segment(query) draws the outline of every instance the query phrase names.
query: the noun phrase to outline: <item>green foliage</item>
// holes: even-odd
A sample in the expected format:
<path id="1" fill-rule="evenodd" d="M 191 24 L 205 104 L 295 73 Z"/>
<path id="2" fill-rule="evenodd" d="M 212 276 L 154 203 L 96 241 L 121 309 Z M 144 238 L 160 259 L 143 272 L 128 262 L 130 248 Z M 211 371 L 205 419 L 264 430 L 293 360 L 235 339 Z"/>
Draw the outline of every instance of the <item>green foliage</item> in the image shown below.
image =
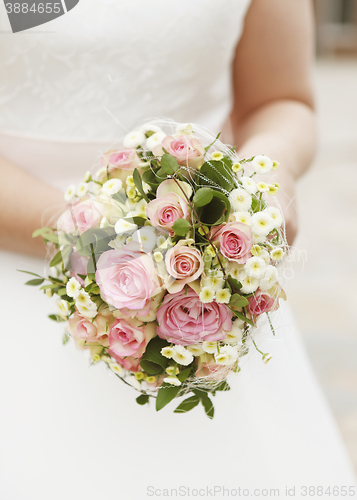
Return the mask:
<path id="1" fill-rule="evenodd" d="M 57 236 L 54 232 L 54 229 L 49 227 L 43 227 L 45 228 L 40 228 L 34 231 L 32 235 L 33 239 L 39 236 L 42 236 L 45 240 L 50 241 L 56 244 L 59 244 L 58 234 Z"/>
<path id="2" fill-rule="evenodd" d="M 39 278 L 43 278 L 41 276 L 35 273 L 24 270 L 18 270 L 17 268 L 18 273 L 19 272 L 25 273 Z"/>
<path id="3" fill-rule="evenodd" d="M 220 131 L 212 143 L 205 147 L 205 152 L 207 153 L 211 146 L 213 146 L 215 143 L 219 138 L 221 134 L 221 133 Z"/>
<path id="4" fill-rule="evenodd" d="M 244 307 L 249 304 L 249 301 L 244 297 L 238 294 L 233 294 L 231 297 L 229 304 L 231 307 L 236 308 Z"/>
<path id="5" fill-rule="evenodd" d="M 176 235 L 181 236 L 185 236 L 190 229 L 191 229 L 191 225 L 187 220 L 183 219 L 177 219 L 174 224 L 173 227 L 174 230 Z"/>
<path id="6" fill-rule="evenodd" d="M 70 339 L 70 335 L 66 332 L 63 335 L 62 340 L 62 344 L 65 345 L 67 344 Z"/>
<path id="7" fill-rule="evenodd" d="M 253 322 L 246 317 L 245 315 L 238 311 L 236 311 L 230 307 L 228 306 L 230 310 L 234 313 L 234 315 L 243 321 L 247 323 L 252 326 L 255 326 Z"/>
<path id="8" fill-rule="evenodd" d="M 194 395 L 190 397 L 181 402 L 178 407 L 174 410 L 174 413 L 185 413 L 191 410 L 199 404 L 200 400 L 198 396 Z"/>
<path id="9" fill-rule="evenodd" d="M 242 288 L 242 284 L 237 280 L 232 277 L 233 276 L 228 276 L 228 281 L 232 288 L 238 290 L 240 290 Z"/>
<path id="10" fill-rule="evenodd" d="M 200 188 L 195 194 L 193 198 L 193 201 L 195 205 L 195 209 L 197 207 L 202 207 L 210 203 L 214 195 L 214 190 L 210 188 L 206 187 L 202 188 Z"/>
<path id="11" fill-rule="evenodd" d="M 224 194 L 219 191 L 212 190 L 213 194 L 212 200 L 204 206 L 197 209 L 197 214 L 201 222 L 206 225 L 217 225 L 221 224 L 227 220 L 229 216 L 230 212 L 230 203 L 228 199 Z"/>
<path id="12" fill-rule="evenodd" d="M 140 405 L 145 405 L 145 404 L 149 403 L 149 396 L 145 394 L 142 394 L 136 398 L 136 402 Z"/>
<path id="13" fill-rule="evenodd" d="M 141 176 L 137 168 L 135 168 L 133 174 L 133 179 L 136 187 L 138 191 L 145 200 L 147 202 L 149 202 L 150 201 L 147 195 L 144 190 Z"/>
<path id="14" fill-rule="evenodd" d="M 175 398 L 178 394 L 181 388 L 180 386 L 175 386 L 168 384 L 164 383 L 160 388 L 157 395 L 156 400 L 156 411 L 159 411 L 163 408 Z"/>
<path id="15" fill-rule="evenodd" d="M 60 316 L 55 314 L 52 314 L 48 316 L 49 318 L 50 319 L 57 322 L 63 322 L 67 320 L 65 319 L 64 318 Z"/>
<path id="16" fill-rule="evenodd" d="M 168 365 L 169 360 L 161 355 L 161 349 L 169 345 L 167 341 L 156 336 L 147 344 L 146 350 L 141 359 L 140 364 L 143 370 L 149 375 L 157 375 L 161 373 L 165 370 Z"/>
<path id="17" fill-rule="evenodd" d="M 212 187 L 213 186 L 217 189 L 222 189 L 226 191 L 230 191 L 236 187 L 236 178 L 230 167 L 222 161 L 210 161 L 204 163 L 200 169 L 199 178 L 198 184 L 203 186 L 207 185 Z"/>
<path id="18" fill-rule="evenodd" d="M 194 394 L 199 398 L 205 410 L 207 416 L 211 419 L 214 417 L 214 408 L 212 400 L 211 400 L 206 392 L 202 390 L 193 390 Z"/>
<path id="19" fill-rule="evenodd" d="M 32 286 L 36 286 L 43 285 L 41 284 L 45 281 L 44 280 L 43 278 L 38 278 L 40 279 L 34 279 L 29 281 L 25 283 L 25 285 Z"/>
<path id="20" fill-rule="evenodd" d="M 161 161 L 160 165 L 162 170 L 168 175 L 173 175 L 179 168 L 179 166 L 176 159 L 171 155 L 167 153 L 165 153 L 162 158 Z"/>

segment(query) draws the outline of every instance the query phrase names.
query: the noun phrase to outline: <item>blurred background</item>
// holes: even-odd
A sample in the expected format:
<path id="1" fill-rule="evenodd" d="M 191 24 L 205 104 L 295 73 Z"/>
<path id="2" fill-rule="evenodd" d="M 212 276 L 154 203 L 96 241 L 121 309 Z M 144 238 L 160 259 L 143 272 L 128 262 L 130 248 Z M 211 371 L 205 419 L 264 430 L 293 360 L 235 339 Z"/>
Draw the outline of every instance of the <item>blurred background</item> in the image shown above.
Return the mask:
<path id="1" fill-rule="evenodd" d="M 316 16 L 317 48 L 317 63 L 315 79 L 319 120 L 319 150 L 312 168 L 300 181 L 298 190 L 300 230 L 292 257 L 294 276 L 289 285 L 289 293 L 296 318 L 317 375 L 336 418 L 357 473 L 357 267 L 355 255 L 357 246 L 357 197 L 354 192 L 357 185 L 357 0 L 314 0 Z"/>

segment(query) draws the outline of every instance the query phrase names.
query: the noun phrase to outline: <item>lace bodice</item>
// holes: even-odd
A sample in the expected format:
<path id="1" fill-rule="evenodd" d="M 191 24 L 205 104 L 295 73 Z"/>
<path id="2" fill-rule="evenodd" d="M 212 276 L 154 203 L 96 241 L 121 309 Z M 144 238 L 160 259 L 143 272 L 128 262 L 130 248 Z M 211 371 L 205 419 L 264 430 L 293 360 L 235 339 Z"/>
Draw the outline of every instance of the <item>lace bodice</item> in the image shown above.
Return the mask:
<path id="1" fill-rule="evenodd" d="M 143 118 L 170 117 L 177 121 L 199 122 L 215 131 L 221 128 L 231 108 L 231 65 L 234 51 L 242 30 L 243 22 L 250 0 L 179 0 L 81 0 L 77 6 L 67 14 L 49 23 L 18 34 L 4 33 L 10 29 L 3 3 L 0 3 L 0 29 L 3 33 L 0 38 L 0 132 L 5 132 L 66 140 L 114 140 Z"/>

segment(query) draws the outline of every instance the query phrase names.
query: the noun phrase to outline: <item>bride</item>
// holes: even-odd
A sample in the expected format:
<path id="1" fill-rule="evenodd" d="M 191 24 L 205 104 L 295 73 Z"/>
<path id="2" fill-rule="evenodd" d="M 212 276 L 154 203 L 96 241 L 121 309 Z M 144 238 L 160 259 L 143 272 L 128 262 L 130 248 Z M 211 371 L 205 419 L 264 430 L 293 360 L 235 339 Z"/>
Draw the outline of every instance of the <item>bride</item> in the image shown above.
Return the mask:
<path id="1" fill-rule="evenodd" d="M 15 35 L 11 34 L 3 2 L 0 7 L 0 162 L 1 330 L 0 497 L 5 500 L 38 500 L 115 498 L 129 500 L 164 497 L 193 496 L 220 498 L 244 496 L 263 496 L 267 498 L 355 497 L 354 477 L 335 424 L 316 381 L 288 308 L 280 317 L 276 340 L 267 332 L 262 346 L 274 359 L 265 366 L 256 352 L 251 352 L 240 375 L 231 380 L 232 391 L 215 397 L 216 416 L 212 422 L 198 409 L 182 416 L 173 414 L 170 407 L 157 414 L 153 407 L 137 407 L 133 392 L 102 366 L 88 367 L 88 360 L 70 344 L 61 347 L 61 331 L 46 318 L 52 307 L 37 291 L 23 286 L 24 276 L 15 269 L 27 269 L 41 273 L 42 242 L 31 238 L 32 231 L 64 207 L 63 190 L 68 184 L 81 181 L 84 172 L 96 164 L 99 155 L 144 118 L 167 116 L 179 122 L 196 122 L 216 132 L 227 128 L 228 117 L 234 142 L 241 157 L 264 153 L 282 163 L 275 177 L 285 189 L 279 203 L 284 207 L 290 244 L 296 233 L 296 214 L 292 205 L 295 180 L 309 167 L 315 148 L 315 125 L 311 73 L 313 42 L 311 6 L 309 0 L 179 0 L 83 0 L 67 14 L 47 24 Z"/>

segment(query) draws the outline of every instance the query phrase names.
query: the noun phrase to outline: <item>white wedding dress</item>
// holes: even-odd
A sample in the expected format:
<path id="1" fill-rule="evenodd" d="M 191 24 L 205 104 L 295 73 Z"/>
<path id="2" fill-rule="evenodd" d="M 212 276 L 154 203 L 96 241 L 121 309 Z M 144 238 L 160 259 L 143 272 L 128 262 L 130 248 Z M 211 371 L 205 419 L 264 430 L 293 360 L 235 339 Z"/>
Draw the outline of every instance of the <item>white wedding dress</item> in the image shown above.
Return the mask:
<path id="1" fill-rule="evenodd" d="M 54 306 L 36 289 L 23 286 L 27 276 L 16 271 L 21 268 L 41 273 L 43 265 L 38 259 L 0 252 L 1 355 L 0 360 L 0 499 L 5 500 L 82 500 L 106 499 L 141 500 L 148 498 L 194 496 L 220 499 L 237 496 L 289 497 L 306 498 L 304 487 L 330 487 L 333 498 L 343 498 L 342 487 L 353 487 L 354 476 L 334 421 L 318 386 L 288 308 L 283 308 L 275 318 L 277 333 L 275 338 L 267 331 L 259 346 L 274 357 L 266 366 L 256 350 L 246 357 L 240 374 L 231 380 L 232 391 L 215 396 L 216 416 L 211 422 L 200 407 L 185 415 L 173 414 L 173 404 L 157 414 L 153 406 L 138 407 L 135 392 L 123 384 L 103 366 L 89 367 L 88 359 L 71 344 L 61 345 L 61 327 L 46 319 Z M 82 0 L 71 12 L 50 23 L 16 35 L 11 34 L 3 3 L 0 9 L 0 155 L 48 182 L 62 188 L 81 181 L 83 174 L 95 164 L 99 155 L 143 118 L 167 116 L 177 121 L 197 122 L 218 133 L 231 110 L 231 64 L 250 0 Z"/>

